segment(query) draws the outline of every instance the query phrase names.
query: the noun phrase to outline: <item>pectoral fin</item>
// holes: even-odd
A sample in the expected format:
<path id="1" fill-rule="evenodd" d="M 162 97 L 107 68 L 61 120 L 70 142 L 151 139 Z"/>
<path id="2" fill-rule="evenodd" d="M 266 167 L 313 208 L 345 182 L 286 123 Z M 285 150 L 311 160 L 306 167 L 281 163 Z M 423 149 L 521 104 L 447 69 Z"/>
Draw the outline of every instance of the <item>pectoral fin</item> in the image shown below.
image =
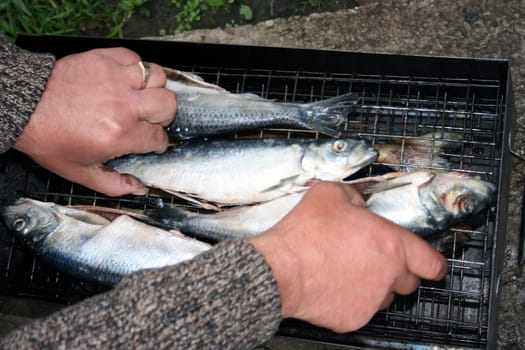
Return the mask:
<path id="1" fill-rule="evenodd" d="M 200 200 L 200 199 L 189 194 L 181 192 L 164 190 L 168 193 L 185 200 L 195 205 L 200 208 L 217 211 L 221 210 L 220 209 L 220 205 Z"/>
<path id="2" fill-rule="evenodd" d="M 67 215 L 75 218 L 80 221 L 88 223 L 97 224 L 104 224 L 109 223 L 105 220 L 112 221 L 119 216 L 125 215 L 129 216 L 138 220 L 145 220 L 148 218 L 146 216 L 137 212 L 129 210 L 124 210 L 106 207 L 83 205 L 73 205 L 66 208 L 78 209 L 80 211 L 69 211 Z M 97 215 L 103 218 L 101 219 L 96 219 Z"/>
<path id="3" fill-rule="evenodd" d="M 280 180 L 276 185 L 266 188 L 261 192 L 265 192 L 280 191 L 284 193 L 289 193 L 292 189 L 294 193 L 295 191 L 297 186 L 296 181 L 299 177 L 299 175 L 295 175 Z"/>
<path id="4" fill-rule="evenodd" d="M 428 172 L 426 177 L 421 181 L 419 173 L 405 173 L 403 176 L 403 173 L 398 173 L 399 175 L 397 176 L 382 182 L 379 182 L 368 187 L 364 193 L 371 194 L 391 190 L 397 188 L 414 184 L 414 180 L 418 180 L 417 183 L 418 186 L 423 186 L 431 181 L 435 174 L 431 172 Z M 418 177 L 412 177 L 416 175 Z"/>

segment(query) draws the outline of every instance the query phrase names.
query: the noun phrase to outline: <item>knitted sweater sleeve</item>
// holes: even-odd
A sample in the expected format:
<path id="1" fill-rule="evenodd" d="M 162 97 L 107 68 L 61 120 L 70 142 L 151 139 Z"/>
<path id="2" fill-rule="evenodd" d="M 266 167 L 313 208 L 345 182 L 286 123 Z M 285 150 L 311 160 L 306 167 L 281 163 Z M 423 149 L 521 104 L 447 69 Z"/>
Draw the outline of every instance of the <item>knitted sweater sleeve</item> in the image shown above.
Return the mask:
<path id="1" fill-rule="evenodd" d="M 0 31 L 0 89 L 1 93 L 0 100 L 0 153 L 4 153 L 13 145 L 25 126 L 34 110 L 45 88 L 46 83 L 55 61 L 54 56 L 47 54 L 38 54 L 29 52 L 21 49 L 9 42 L 7 38 Z"/>
<path id="2" fill-rule="evenodd" d="M 0 341 L 0 345 L 8 349 L 207 349 L 249 349 L 269 339 L 277 330 L 280 320 L 280 300 L 276 282 L 263 256 L 258 253 L 250 243 L 240 240 L 223 242 L 192 260 L 181 264 L 161 269 L 140 271 L 124 279 L 111 291 L 95 296 L 80 303 L 64 309 L 44 319 L 35 321 L 9 334 Z"/>

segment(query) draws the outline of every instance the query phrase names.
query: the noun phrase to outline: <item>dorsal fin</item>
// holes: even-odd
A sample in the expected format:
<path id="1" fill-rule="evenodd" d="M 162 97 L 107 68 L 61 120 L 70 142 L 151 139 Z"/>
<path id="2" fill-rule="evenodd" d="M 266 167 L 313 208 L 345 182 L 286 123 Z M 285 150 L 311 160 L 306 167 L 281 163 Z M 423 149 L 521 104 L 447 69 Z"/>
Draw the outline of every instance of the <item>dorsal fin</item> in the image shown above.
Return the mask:
<path id="1" fill-rule="evenodd" d="M 199 75 L 193 73 L 187 72 L 165 67 L 163 67 L 166 74 L 168 80 L 180 82 L 189 85 L 203 88 L 207 88 L 220 91 L 226 91 L 225 89 L 217 85 L 205 82 Z"/>

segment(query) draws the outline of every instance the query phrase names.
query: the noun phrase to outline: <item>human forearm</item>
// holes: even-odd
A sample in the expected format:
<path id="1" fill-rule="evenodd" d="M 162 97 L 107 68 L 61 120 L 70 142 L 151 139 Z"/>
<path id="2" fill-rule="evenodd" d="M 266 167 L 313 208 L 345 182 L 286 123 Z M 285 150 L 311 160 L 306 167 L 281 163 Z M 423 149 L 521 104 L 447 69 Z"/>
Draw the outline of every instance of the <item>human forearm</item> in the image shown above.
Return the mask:
<path id="1" fill-rule="evenodd" d="M 52 55 L 38 54 L 22 50 L 11 43 L 7 39 L 1 32 L 0 34 L 0 89 L 2 96 L 0 99 L 0 136 L 0 153 L 7 151 L 15 142 L 17 137 L 21 134 L 24 127 L 27 123 L 37 104 L 40 99 L 46 85 L 48 77 L 52 69 L 55 59 Z"/>
<path id="2" fill-rule="evenodd" d="M 4 338 L 0 344 L 7 348 L 58 348 L 61 344 L 68 348 L 82 349 L 107 348 L 138 349 L 143 348 L 168 349 L 177 348 L 181 349 L 222 348 L 248 349 L 266 340 L 276 331 L 280 321 L 280 303 L 276 285 L 269 268 L 262 256 L 257 253 L 250 244 L 240 241 L 229 241 L 187 263 L 155 271 L 143 271 L 126 278 L 112 291 L 94 297 L 16 331 Z"/>

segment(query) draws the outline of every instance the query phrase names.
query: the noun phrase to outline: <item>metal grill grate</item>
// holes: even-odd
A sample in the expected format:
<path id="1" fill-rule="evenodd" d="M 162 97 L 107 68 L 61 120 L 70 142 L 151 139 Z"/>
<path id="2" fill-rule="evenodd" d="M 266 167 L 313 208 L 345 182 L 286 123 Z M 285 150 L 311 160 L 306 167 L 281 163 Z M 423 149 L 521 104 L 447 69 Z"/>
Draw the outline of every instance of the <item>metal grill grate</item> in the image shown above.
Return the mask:
<path id="1" fill-rule="evenodd" d="M 343 130 L 368 140 L 373 144 L 389 143 L 417 137 L 429 133 L 455 132 L 464 135 L 457 148 L 444 155 L 451 163 L 449 170 L 470 173 L 500 184 L 505 140 L 504 129 L 507 105 L 505 80 L 501 79 L 443 77 L 439 76 L 385 75 L 328 73 L 324 71 L 282 70 L 206 65 L 177 65 L 177 69 L 188 70 L 201 75 L 204 79 L 237 93 L 248 92 L 270 99 L 292 102 L 310 102 L 350 92 L 360 95 L 360 99 Z M 352 334 L 337 334 L 296 321 L 284 321 L 280 331 L 282 335 L 348 344 L 385 345 L 389 339 L 398 342 L 425 342 L 482 347 L 488 342 L 489 324 L 492 317 L 492 288 L 497 273 L 495 265 L 498 230 L 499 206 L 495 205 L 477 219 L 477 226 L 469 229 L 455 228 L 446 233 L 453 238 L 453 257 L 449 259 L 449 274 L 442 282 L 424 282 L 412 295 L 397 298 L 388 310 L 379 312 L 365 328 Z M 29 252 L 23 249 L 2 227 L 0 234 L 0 286 L 2 294 L 66 302 L 73 302 L 103 291 L 103 287 L 65 276 L 42 264 Z M 146 209 L 156 197 L 133 197 L 109 198 L 64 180 L 43 170 L 14 151 L 1 158 L 4 202 L 22 195 L 63 204 L 89 204 L 120 208 Z M 309 131 L 266 129 L 257 136 L 264 137 L 277 133 L 285 136 L 320 137 L 314 132 Z M 365 176 L 386 172 L 386 165 L 377 162 L 353 176 Z M 465 245 L 457 244 L 456 236 L 466 234 L 471 238 Z M 165 196 L 164 201 L 174 202 L 178 200 Z"/>

